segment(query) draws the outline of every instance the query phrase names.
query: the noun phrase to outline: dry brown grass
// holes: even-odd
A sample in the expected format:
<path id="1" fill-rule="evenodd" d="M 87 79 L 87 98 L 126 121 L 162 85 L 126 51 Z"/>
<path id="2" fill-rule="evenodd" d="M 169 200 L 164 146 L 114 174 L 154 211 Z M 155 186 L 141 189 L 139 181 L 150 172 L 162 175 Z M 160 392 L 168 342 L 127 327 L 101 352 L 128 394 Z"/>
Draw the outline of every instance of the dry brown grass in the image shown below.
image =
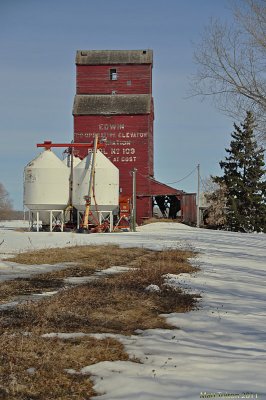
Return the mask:
<path id="1" fill-rule="evenodd" d="M 163 218 L 159 218 L 151 217 L 153 218 L 145 219 L 144 218 L 142 225 L 143 225 L 159 222 L 176 223 L 180 223 L 180 221 L 181 220 L 177 219 L 172 220 L 174 219 Z"/>
<path id="2" fill-rule="evenodd" d="M 184 312 L 193 309 L 197 303 L 196 295 L 186 294 L 179 288 L 172 288 L 165 285 L 164 275 L 168 273 L 174 274 L 196 272 L 197 268 L 191 266 L 187 260 L 194 255 L 187 251 L 173 250 L 155 251 L 140 249 L 121 249 L 115 246 L 101 248 L 81 248 L 82 252 L 78 266 L 58 272 L 39 275 L 40 281 L 55 282 L 62 277 L 73 275 L 79 276 L 113 265 L 125 265 L 132 267 L 126 272 L 92 281 L 85 284 L 60 291 L 52 297 L 36 302 L 29 302 L 14 308 L 0 311 L 0 345 L 2 352 L 0 358 L 0 373 L 4 378 L 0 391 L 0 398 L 13 400 L 76 399 L 88 399 L 94 394 L 89 377 L 78 374 L 71 375 L 64 370 L 72 368 L 78 371 L 84 366 L 104 360 L 127 360 L 128 358 L 119 342 L 113 339 L 98 340 L 91 338 L 76 339 L 68 341 L 40 337 L 43 333 L 56 332 L 113 333 L 130 335 L 138 329 L 161 328 L 171 328 L 160 314 L 174 312 Z M 66 256 L 65 249 L 56 249 L 56 262 L 68 262 L 77 257 L 76 248 L 68 248 Z M 36 259 L 46 263 L 45 254 L 38 251 L 38 255 L 20 254 L 25 260 L 30 258 L 36 264 Z M 158 285 L 161 290 L 155 293 L 144 290 L 150 284 Z M 30 368 L 35 368 L 33 375 L 26 371 Z M 30 290 L 30 286 L 25 285 L 23 290 Z M 30 335 L 24 336 L 23 332 L 30 332 Z M 17 289 L 22 290 L 18 283 Z"/>
<path id="3" fill-rule="evenodd" d="M 147 255 L 152 251 L 141 248 L 132 248 L 122 249 L 117 246 L 108 245 L 106 246 L 78 246 L 67 248 L 58 248 L 46 250 L 41 250 L 33 252 L 20 253 L 13 258 L 5 260 L 22 264 L 31 265 L 69 263 L 76 263 L 64 269 L 36 275 L 29 278 L 19 279 L 0 283 L 0 304 L 4 302 L 12 300 L 18 296 L 22 295 L 26 295 L 30 293 L 40 293 L 64 286 L 63 278 L 74 276 L 88 276 L 92 274 L 97 270 L 102 270 L 114 265 L 129 265 L 137 259 Z"/>
<path id="4" fill-rule="evenodd" d="M 34 333 L 28 336 L 21 334 L 6 331 L 6 334 L 0 337 L 1 354 L 0 359 L 0 375 L 3 381 L 0 381 L 0 399 L 21 400 L 30 399 L 35 400 L 62 399 L 66 400 L 75 399 L 85 400 L 96 394 L 93 389 L 92 384 L 88 376 L 80 374 L 71 374 L 66 371 L 68 369 L 73 369 L 78 372 L 82 367 L 102 361 L 129 360 L 128 356 L 119 342 L 110 338 L 99 340 L 89 337 L 77 338 L 70 340 L 65 340 L 54 338 L 42 338 L 38 334 Z"/>
<path id="5" fill-rule="evenodd" d="M 31 278 L 26 278 L 8 281 L 3 281 L 5 282 L 0 283 L 0 304 L 9 301 L 16 299 L 19 296 L 29 295 L 32 294 L 41 293 L 47 291 L 55 290 L 65 285 L 64 284 L 63 280 L 58 279 L 54 279 L 50 276 L 46 277 L 44 273 L 43 275 L 39 275 Z"/>
<path id="6" fill-rule="evenodd" d="M 15 257 L 5 260 L 23 264 L 31 265 L 67 263 L 73 262 L 79 265 L 83 265 L 96 269 L 107 268 L 108 266 L 125 264 L 127 262 L 143 254 L 146 254 L 149 250 L 141 248 L 121 248 L 116 245 L 108 245 L 104 246 L 78 246 L 62 248 L 52 248 L 17 254 Z"/>
<path id="7" fill-rule="evenodd" d="M 188 263 L 187 258 L 191 253 L 185 251 L 171 250 L 166 250 L 159 252 L 149 252 L 134 259 L 128 264 L 133 268 L 126 272 L 113 276 L 101 279 L 66 290 L 61 291 L 51 298 L 38 302 L 22 305 L 12 310 L 8 310 L 0 312 L 0 320 L 2 327 L 10 327 L 29 330 L 33 324 L 44 332 L 50 332 L 55 330 L 64 331 L 82 331 L 91 333 L 104 332 L 131 334 L 137 329 L 143 329 L 161 327 L 169 327 L 160 315 L 161 313 L 178 312 L 188 311 L 195 306 L 196 300 L 194 296 L 183 293 L 179 288 L 174 289 L 164 285 L 164 275 L 168 273 L 176 274 L 184 272 L 193 272 L 197 270 Z M 156 293 L 151 293 L 144 290 L 150 284 L 158 285 L 162 291 Z"/>

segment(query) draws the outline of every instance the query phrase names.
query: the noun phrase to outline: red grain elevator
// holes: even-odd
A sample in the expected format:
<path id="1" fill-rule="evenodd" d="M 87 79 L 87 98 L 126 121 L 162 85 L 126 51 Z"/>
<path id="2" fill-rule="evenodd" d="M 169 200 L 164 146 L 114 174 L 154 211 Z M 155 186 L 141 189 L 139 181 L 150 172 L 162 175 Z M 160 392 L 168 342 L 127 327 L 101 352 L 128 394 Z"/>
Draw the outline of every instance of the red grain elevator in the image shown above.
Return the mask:
<path id="1" fill-rule="evenodd" d="M 91 142 L 96 132 L 100 138 L 106 139 L 106 146 L 102 151 L 120 170 L 120 195 L 132 197 L 132 181 L 131 172 L 133 168 L 137 169 L 136 189 L 137 195 L 137 223 L 142 223 L 144 219 L 152 217 L 154 204 L 157 204 L 163 215 L 174 218 L 179 214 L 184 222 L 193 223 L 196 219 L 196 194 L 188 194 L 191 198 L 191 206 L 187 212 L 187 206 L 182 210 L 182 202 L 183 192 L 156 181 L 154 177 L 154 161 L 153 130 L 154 112 L 152 92 L 152 78 L 153 56 L 153 50 L 78 50 L 76 56 L 76 93 L 73 106 L 74 128 L 74 142 Z M 82 157 L 87 155 L 80 150 L 78 154 Z"/>

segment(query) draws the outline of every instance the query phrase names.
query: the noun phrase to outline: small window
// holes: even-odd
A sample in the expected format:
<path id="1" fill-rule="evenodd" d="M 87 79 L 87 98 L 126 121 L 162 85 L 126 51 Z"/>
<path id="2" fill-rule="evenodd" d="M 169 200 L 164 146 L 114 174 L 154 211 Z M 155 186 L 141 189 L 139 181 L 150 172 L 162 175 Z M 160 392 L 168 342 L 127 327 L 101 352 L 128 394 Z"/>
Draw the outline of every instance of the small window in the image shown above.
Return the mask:
<path id="1" fill-rule="evenodd" d="M 131 86 L 132 84 L 131 80 L 128 80 L 127 82 L 127 86 Z"/>
<path id="2" fill-rule="evenodd" d="M 117 70 L 115 69 L 110 69 L 110 80 L 116 80 L 118 79 Z"/>

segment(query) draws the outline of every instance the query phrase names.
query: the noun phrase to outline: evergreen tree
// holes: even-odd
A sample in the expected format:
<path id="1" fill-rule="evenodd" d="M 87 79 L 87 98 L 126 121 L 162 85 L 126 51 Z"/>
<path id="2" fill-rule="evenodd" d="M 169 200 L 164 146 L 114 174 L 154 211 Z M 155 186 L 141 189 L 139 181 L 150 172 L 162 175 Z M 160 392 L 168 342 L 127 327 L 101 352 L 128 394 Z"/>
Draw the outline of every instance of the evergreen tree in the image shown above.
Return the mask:
<path id="1" fill-rule="evenodd" d="M 227 229 L 234 231 L 250 232 L 254 231 L 261 232 L 266 232 L 266 191 L 264 153 L 263 147 L 259 147 L 255 139 L 254 132 L 255 124 L 253 114 L 248 111 L 244 122 L 239 127 L 235 123 L 229 150 L 225 149 L 228 155 L 225 157 L 225 161 L 220 161 L 220 166 L 223 170 L 224 175 L 221 177 L 215 177 L 214 180 L 218 183 L 225 184 L 227 191 L 227 196 L 226 205 L 227 209 L 226 216 L 226 225 Z"/>

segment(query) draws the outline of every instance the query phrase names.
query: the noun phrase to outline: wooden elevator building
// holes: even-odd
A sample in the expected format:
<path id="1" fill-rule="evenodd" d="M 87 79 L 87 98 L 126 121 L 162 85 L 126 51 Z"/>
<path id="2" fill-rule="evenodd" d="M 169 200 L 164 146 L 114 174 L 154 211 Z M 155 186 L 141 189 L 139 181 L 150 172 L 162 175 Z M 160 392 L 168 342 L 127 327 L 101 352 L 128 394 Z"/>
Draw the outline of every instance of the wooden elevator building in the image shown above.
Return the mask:
<path id="1" fill-rule="evenodd" d="M 152 217 L 154 204 L 157 204 L 163 213 L 168 209 L 167 214 L 174 219 L 179 211 L 184 222 L 193 223 L 196 218 L 195 194 L 188 194 L 159 182 L 154 179 L 154 157 L 153 134 L 154 110 L 152 92 L 152 78 L 153 56 L 152 50 L 78 50 L 76 56 L 76 93 L 73 106 L 74 128 L 74 143 L 90 142 L 96 133 L 106 140 L 106 146 L 102 151 L 120 170 L 120 196 L 132 197 L 132 183 L 131 170 L 136 167 L 137 217 L 138 223 L 142 223 L 144 219 Z M 81 153 L 81 157 L 86 155 Z"/>

